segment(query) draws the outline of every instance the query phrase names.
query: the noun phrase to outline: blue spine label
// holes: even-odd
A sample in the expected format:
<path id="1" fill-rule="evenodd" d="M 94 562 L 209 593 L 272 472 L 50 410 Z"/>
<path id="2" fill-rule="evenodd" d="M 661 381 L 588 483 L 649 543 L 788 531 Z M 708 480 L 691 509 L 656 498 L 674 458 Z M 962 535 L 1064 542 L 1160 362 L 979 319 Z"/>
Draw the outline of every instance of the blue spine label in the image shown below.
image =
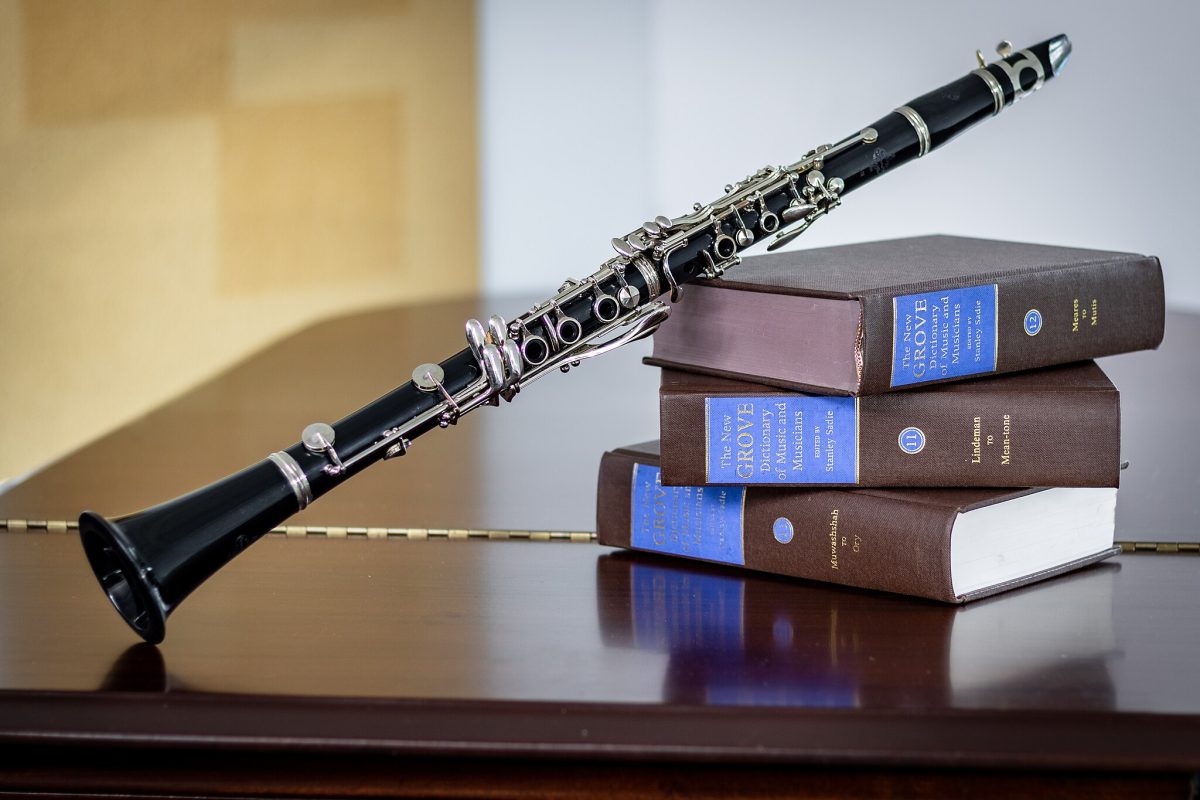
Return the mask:
<path id="1" fill-rule="evenodd" d="M 996 371 L 997 358 L 997 324 L 998 284 L 989 284 L 974 287 L 894 297 L 893 352 L 891 386 L 895 387 Z"/>
<path id="2" fill-rule="evenodd" d="M 631 544 L 633 548 L 744 566 L 743 531 L 744 489 L 737 487 L 671 487 L 662 485 L 660 468 L 638 463 L 634 466 L 631 496 Z"/>
<path id="3" fill-rule="evenodd" d="M 709 397 L 705 399 L 706 451 L 706 481 L 713 484 L 853 484 L 858 483 L 858 419 L 856 398 L 823 396 L 789 395 L 758 397 Z"/>

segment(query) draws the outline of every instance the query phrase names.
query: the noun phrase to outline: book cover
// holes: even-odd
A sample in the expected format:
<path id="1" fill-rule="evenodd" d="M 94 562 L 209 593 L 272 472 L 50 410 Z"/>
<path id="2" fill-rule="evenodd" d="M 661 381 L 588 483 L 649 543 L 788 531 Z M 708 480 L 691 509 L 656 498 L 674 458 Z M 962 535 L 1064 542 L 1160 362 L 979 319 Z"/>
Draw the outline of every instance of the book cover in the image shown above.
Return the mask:
<path id="1" fill-rule="evenodd" d="M 808 395 L 763 385 L 663 369 L 659 394 L 662 480 L 667 485 L 751 484 L 781 486 L 932 486 L 937 487 L 1118 486 L 1120 467 L 1120 404 L 1118 391 L 1095 362 L 1084 362 L 1003 376 L 866 397 Z"/>
<path id="2" fill-rule="evenodd" d="M 657 441 L 610 451 L 600 461 L 597 504 L 597 539 L 602 544 L 744 567 L 783 575 L 954 602 L 973 600 L 1068 571 L 1112 555 L 1116 490 L 1099 488 L 1012 489 L 787 489 L 750 486 L 667 486 L 662 483 Z"/>
<path id="3" fill-rule="evenodd" d="M 1073 362 L 1158 346 L 1162 339 L 1165 315 L 1162 269 L 1155 256 L 947 236 L 925 236 L 750 257 L 723 278 L 690 285 L 669 319 L 656 333 L 648 363 L 820 393 L 871 395 L 927 384 Z"/>

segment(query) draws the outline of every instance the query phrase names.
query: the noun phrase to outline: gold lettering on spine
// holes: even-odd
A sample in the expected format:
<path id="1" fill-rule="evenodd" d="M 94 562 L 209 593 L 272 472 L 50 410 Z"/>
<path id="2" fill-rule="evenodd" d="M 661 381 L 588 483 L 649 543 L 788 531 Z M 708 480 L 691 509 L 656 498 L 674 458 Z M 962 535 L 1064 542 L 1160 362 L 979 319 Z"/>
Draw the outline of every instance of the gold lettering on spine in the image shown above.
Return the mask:
<path id="1" fill-rule="evenodd" d="M 1012 426 L 1012 419 L 1010 414 L 1003 414 L 1000 418 L 999 433 L 984 433 L 982 427 L 982 419 L 978 416 L 972 418 L 971 450 L 970 463 L 975 464 L 983 463 L 983 446 L 990 448 L 997 444 L 998 437 L 1000 446 L 1000 466 L 1007 466 L 1011 464 L 1012 448 L 1011 436 Z M 989 430 L 995 430 L 989 423 Z"/>
<path id="2" fill-rule="evenodd" d="M 737 435 L 736 439 L 737 451 L 737 462 L 736 473 L 739 478 L 746 480 L 752 477 L 753 473 L 754 436 L 749 430 L 754 424 L 754 403 L 747 402 L 737 405 Z"/>
<path id="3" fill-rule="evenodd" d="M 836 508 L 831 511 L 829 524 L 830 560 L 831 570 L 839 570 L 838 549 L 838 532 L 839 510 Z"/>
<path id="4" fill-rule="evenodd" d="M 795 409 L 793 413 L 792 438 L 792 452 L 791 469 L 795 472 L 803 472 L 805 467 L 804 452 L 804 415 L 802 409 Z"/>
<path id="5" fill-rule="evenodd" d="M 777 423 L 775 437 L 775 466 L 779 468 L 777 472 L 779 480 L 783 480 L 786 476 L 785 469 L 788 457 L 787 420 L 786 416 L 787 404 L 783 402 L 777 402 L 774 404 Z"/>
<path id="6" fill-rule="evenodd" d="M 1078 333 L 1082 327 L 1098 327 L 1099 309 L 1098 297 L 1081 302 L 1080 298 L 1072 298 L 1072 318 L 1071 333 Z"/>
<path id="7" fill-rule="evenodd" d="M 720 431 L 721 450 L 718 459 L 720 469 L 724 471 L 731 468 L 733 457 L 733 417 L 725 412 L 722 416 Z M 711 452 L 708 438 L 712 424 L 711 407 L 711 398 L 705 398 L 706 436 L 706 454 Z M 707 457 L 705 461 L 706 475 L 706 481 L 710 479 L 710 474 L 708 470 L 709 462 Z"/>
<path id="8" fill-rule="evenodd" d="M 928 309 L 928 304 L 926 300 L 922 299 L 914 302 L 914 317 L 915 327 L 913 335 L 913 360 L 912 371 L 914 378 L 919 380 L 924 379 L 927 366 L 927 352 L 926 345 L 928 341 L 928 333 L 926 329 L 927 317 L 923 315 Z"/>
<path id="9" fill-rule="evenodd" d="M 834 414 L 832 410 L 826 412 L 824 423 L 825 427 L 824 431 L 825 435 L 826 449 L 825 471 L 829 473 L 833 472 L 835 467 L 836 440 L 834 438 Z"/>
<path id="10" fill-rule="evenodd" d="M 666 492 L 661 483 L 661 472 L 655 475 L 652 509 L 653 520 L 652 525 L 652 538 L 655 545 L 661 547 L 667 542 L 667 508 L 665 500 Z"/>

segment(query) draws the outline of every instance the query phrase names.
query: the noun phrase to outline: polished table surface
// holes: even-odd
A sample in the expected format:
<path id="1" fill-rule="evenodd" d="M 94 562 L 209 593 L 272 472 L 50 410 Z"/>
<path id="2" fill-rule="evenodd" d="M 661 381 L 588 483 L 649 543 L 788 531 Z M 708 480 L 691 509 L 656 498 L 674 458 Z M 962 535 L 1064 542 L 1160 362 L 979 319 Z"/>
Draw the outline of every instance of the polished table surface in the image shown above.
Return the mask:
<path id="1" fill-rule="evenodd" d="M 1087 571 L 960 608 L 613 551 L 591 543 L 597 461 L 602 450 L 655 436 L 655 371 L 637 364 L 641 351 L 620 352 L 537 384 L 509 406 L 475 412 L 456 427 L 424 436 L 403 459 L 375 467 L 291 520 L 287 534 L 266 537 L 198 590 L 171 618 L 163 646 L 138 645 L 96 588 L 69 524 L 84 506 L 112 515 L 155 503 L 227 474 L 294 440 L 308 422 L 336 419 L 401 381 L 414 364 L 455 350 L 461 319 L 488 310 L 465 302 L 376 312 L 326 322 L 288 338 L 156 411 L 14 485 L 0 499 L 0 719 L 0 740 L 31 765 L 12 786 L 61 789 L 47 752 L 104 751 L 114 764 L 151 746 L 200 760 L 243 753 L 408 757 L 451 754 L 486 759 L 622 760 L 629 763 L 759 764 L 831 770 L 853 766 L 860 781 L 880 769 L 963 769 L 1080 770 L 1105 777 L 1111 797 L 1127 778 L 1200 771 L 1200 556 L 1200 487 L 1194 467 L 1200 317 L 1172 314 L 1163 349 L 1104 361 L 1123 396 L 1123 451 L 1129 460 L 1118 504 L 1118 538 L 1142 548 Z M 847 774 L 821 774 L 845 791 Z"/>
<path id="2" fill-rule="evenodd" d="M 510 300 L 483 304 L 466 301 L 366 313 L 317 324 L 275 344 L 155 411 L 0 491 L 0 522 L 38 527 L 72 525 L 84 508 L 113 516 L 149 506 L 219 479 L 296 441 L 307 423 L 336 420 L 407 380 L 415 364 L 442 358 L 463 347 L 462 320 L 526 308 L 528 303 Z M 582 532 L 594 529 L 595 471 L 604 450 L 657 437 L 657 370 L 638 365 L 649 343 L 636 343 L 561 375 L 547 377 L 501 408 L 474 411 L 457 426 L 421 437 L 405 457 L 368 470 L 288 521 L 295 526 Z M 1159 350 L 1106 358 L 1100 362 L 1122 394 L 1122 455 L 1131 465 L 1123 474 L 1118 506 L 1119 540 L 1200 543 L 1200 471 L 1195 467 L 1200 434 L 1200 315 L 1169 313 L 1165 342 Z"/>

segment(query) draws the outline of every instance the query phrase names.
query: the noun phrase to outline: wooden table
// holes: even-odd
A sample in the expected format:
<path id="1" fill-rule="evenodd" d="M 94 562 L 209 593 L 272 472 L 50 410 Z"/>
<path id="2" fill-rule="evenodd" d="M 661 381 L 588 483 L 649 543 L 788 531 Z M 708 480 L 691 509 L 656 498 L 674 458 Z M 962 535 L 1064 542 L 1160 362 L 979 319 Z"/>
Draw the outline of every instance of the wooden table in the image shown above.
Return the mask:
<path id="1" fill-rule="evenodd" d="M 1085 572 L 961 608 L 616 552 L 591 543 L 595 471 L 603 449 L 655 436 L 655 371 L 638 366 L 639 350 L 615 354 L 539 384 L 508 407 L 477 411 L 455 428 L 423 437 L 403 459 L 373 468 L 294 518 L 287 532 L 265 538 L 197 591 L 172 617 L 162 647 L 140 646 L 100 595 L 69 525 L 84 506 L 110 515 L 149 505 L 218 478 L 294 440 L 305 423 L 338 418 L 403 380 L 414 364 L 457 350 L 461 320 L 492 310 L 465 302 L 356 315 L 304 330 L 130 425 L 0 493 L 0 688 L 0 794 L 12 792 L 209 796 L 513 796 L 546 794 L 608 796 L 974 796 L 1184 797 L 1200 763 L 1200 505 L 1191 452 L 1197 443 L 1200 317 L 1171 315 L 1164 349 L 1105 361 L 1124 398 L 1123 449 L 1130 461 L 1118 503 L 1118 535 L 1132 552 Z"/>

